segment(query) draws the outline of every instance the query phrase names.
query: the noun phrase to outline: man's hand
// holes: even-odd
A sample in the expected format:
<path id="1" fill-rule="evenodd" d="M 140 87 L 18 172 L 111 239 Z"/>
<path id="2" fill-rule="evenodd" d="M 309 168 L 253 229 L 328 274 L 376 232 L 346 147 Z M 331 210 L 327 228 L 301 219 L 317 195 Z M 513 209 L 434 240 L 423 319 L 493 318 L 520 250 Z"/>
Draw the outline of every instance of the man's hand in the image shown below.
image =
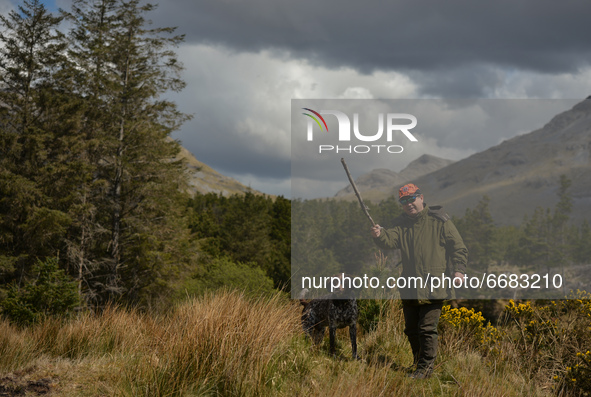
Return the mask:
<path id="1" fill-rule="evenodd" d="M 454 282 L 457 279 L 463 280 L 464 276 L 464 274 L 460 272 L 455 272 L 454 275 Z"/>
<path id="2" fill-rule="evenodd" d="M 376 224 L 376 225 L 372 227 L 371 231 L 372 237 L 376 238 L 379 237 L 380 237 L 381 233 L 381 226 L 380 226 Z"/>

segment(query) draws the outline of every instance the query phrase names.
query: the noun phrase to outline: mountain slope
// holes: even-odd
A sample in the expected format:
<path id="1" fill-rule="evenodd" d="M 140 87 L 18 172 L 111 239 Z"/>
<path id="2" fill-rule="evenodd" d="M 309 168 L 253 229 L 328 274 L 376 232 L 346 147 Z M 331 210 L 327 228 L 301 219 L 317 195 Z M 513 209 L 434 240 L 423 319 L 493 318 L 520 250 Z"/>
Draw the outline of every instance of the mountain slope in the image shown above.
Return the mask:
<path id="1" fill-rule="evenodd" d="M 375 170 L 359 178 L 357 184 L 364 198 L 377 202 L 397 193 L 397 188 L 407 182 L 414 182 L 424 191 L 426 203 L 443 205 L 449 214 L 462 216 L 467 208 L 474 208 L 485 194 L 490 198 L 490 211 L 497 223 L 519 225 L 526 214 L 532 214 L 536 207 L 553 208 L 558 201 L 559 176 L 565 175 L 573 182 L 569 190 L 573 198 L 573 219 L 591 219 L 591 96 L 569 110 L 554 116 L 544 127 L 529 133 L 515 137 L 491 148 L 454 163 L 413 175 L 404 171 L 398 174 L 388 170 Z M 349 187 L 338 192 L 336 197 L 353 199 L 352 191 Z M 412 162 L 406 169 L 414 169 Z"/>
<path id="2" fill-rule="evenodd" d="M 264 194 L 244 185 L 232 178 L 223 175 L 196 159 L 188 150 L 181 146 L 181 151 L 178 156 L 186 161 L 187 165 L 187 171 L 189 174 L 189 191 L 192 195 L 198 192 L 203 194 L 212 192 L 220 194 L 224 196 L 229 196 L 235 194 L 242 194 L 249 192 L 256 194 Z"/>
<path id="3" fill-rule="evenodd" d="M 496 146 L 415 180 L 426 196 L 426 201 L 443 205 L 451 214 L 462 215 L 467 207 L 473 208 L 485 194 L 491 199 L 490 210 L 496 222 L 503 224 L 520 224 L 525 214 L 531 214 L 536 207 L 551 208 L 559 201 L 557 196 L 560 176 L 564 174 L 573 182 L 570 191 L 573 197 L 574 217 L 579 218 L 581 213 L 589 220 L 591 216 L 588 212 L 591 207 L 591 96 L 569 110 L 556 116 L 542 128 L 527 134 L 515 137 Z"/>
<path id="4" fill-rule="evenodd" d="M 399 173 L 386 169 L 376 169 L 367 174 L 361 176 L 354 182 L 359 190 L 363 192 L 363 197 L 369 200 L 375 201 L 379 201 L 389 196 L 393 188 L 397 188 L 407 182 L 415 179 L 421 176 L 435 171 L 453 163 L 453 161 L 444 159 L 429 155 L 424 155 L 410 163 Z M 336 193 L 335 197 L 341 199 L 352 200 L 356 199 L 352 187 L 349 185 Z"/>

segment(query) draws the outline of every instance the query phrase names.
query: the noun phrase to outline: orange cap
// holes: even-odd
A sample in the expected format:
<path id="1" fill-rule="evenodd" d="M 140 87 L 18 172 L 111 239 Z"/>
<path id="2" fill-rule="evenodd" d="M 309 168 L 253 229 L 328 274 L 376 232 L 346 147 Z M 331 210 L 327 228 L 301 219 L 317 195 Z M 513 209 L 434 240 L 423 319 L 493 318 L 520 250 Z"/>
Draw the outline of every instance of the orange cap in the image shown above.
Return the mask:
<path id="1" fill-rule="evenodd" d="M 419 188 L 415 185 L 411 183 L 405 185 L 399 189 L 399 198 L 401 198 L 407 196 L 418 195 L 422 194 Z"/>

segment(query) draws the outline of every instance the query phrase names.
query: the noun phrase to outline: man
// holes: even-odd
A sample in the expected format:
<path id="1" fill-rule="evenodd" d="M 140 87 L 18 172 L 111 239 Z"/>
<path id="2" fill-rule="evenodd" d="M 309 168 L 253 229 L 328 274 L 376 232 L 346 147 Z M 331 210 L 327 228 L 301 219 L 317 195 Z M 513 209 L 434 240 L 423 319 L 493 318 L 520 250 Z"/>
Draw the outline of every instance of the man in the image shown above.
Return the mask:
<path id="1" fill-rule="evenodd" d="M 414 378 L 427 378 L 431 375 L 437 352 L 438 338 L 437 327 L 444 299 L 455 299 L 452 282 L 453 278 L 463 278 L 466 268 L 468 252 L 461 237 L 447 214 L 442 211 L 440 207 L 429 207 L 424 201 L 424 197 L 418 187 L 413 184 L 408 184 L 399 189 L 399 199 L 405 213 L 396 219 L 391 229 L 385 229 L 377 225 L 373 227 L 371 232 L 375 242 L 379 247 L 389 249 L 400 249 L 402 257 L 402 271 L 399 281 L 406 278 L 406 286 L 398 284 L 403 306 L 405 321 L 405 331 L 412 349 L 414 360 L 413 366 L 415 370 L 410 376 Z M 439 277 L 440 284 L 431 283 L 430 277 Z M 419 278 L 425 283 L 424 288 L 420 288 Z M 455 285 L 461 285 L 459 279 Z"/>

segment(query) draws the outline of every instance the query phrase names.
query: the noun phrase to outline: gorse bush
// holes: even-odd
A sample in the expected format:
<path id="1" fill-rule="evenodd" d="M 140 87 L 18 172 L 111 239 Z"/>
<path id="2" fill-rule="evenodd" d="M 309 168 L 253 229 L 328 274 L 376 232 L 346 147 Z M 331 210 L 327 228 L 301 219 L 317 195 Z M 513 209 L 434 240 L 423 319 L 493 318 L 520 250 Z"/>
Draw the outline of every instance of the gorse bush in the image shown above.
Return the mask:
<path id="1" fill-rule="evenodd" d="M 551 301 L 533 301 L 517 302 L 510 300 L 505 306 L 503 315 L 497 327 L 492 326 L 479 312 L 465 307 L 453 308 L 448 305 L 444 305 L 439 325 L 442 350 L 446 355 L 466 348 L 478 353 L 490 368 L 517 367 L 524 376 L 541 385 L 542 388 L 561 396 L 591 396 L 591 294 L 581 291 L 577 291 L 568 296 L 568 299 Z"/>
<path id="2" fill-rule="evenodd" d="M 570 389 L 578 391 L 585 396 L 591 395 L 591 351 L 588 350 L 584 353 L 580 352 L 576 355 L 579 362 L 571 367 L 567 367 L 563 379 L 564 385 L 564 389 Z M 560 380 L 560 376 L 556 376 L 554 380 Z"/>
<path id="3" fill-rule="evenodd" d="M 451 349 L 463 346 L 469 346 L 477 349 L 482 353 L 488 354 L 495 351 L 497 342 L 501 339 L 502 333 L 488 322 L 480 312 L 465 307 L 453 308 L 449 305 L 444 305 L 442 309 L 439 325 L 443 345 Z"/>
<path id="4" fill-rule="evenodd" d="M 0 306 L 3 316 L 13 322 L 22 325 L 35 323 L 45 316 L 68 316 L 80 303 L 76 282 L 66 275 L 59 267 L 57 258 L 48 258 L 44 261 L 39 260 L 32 270 L 34 278 L 20 287 L 13 284 L 9 286 L 6 298 L 0 302 Z"/>
<path id="5" fill-rule="evenodd" d="M 512 346 L 528 368 L 540 377 L 549 377 L 554 381 L 553 388 L 558 394 L 577 395 L 589 395 L 591 388 L 591 369 L 589 351 L 591 344 L 591 294 L 577 290 L 563 300 L 516 303 L 512 301 L 507 305 L 508 325 L 512 330 Z"/>

